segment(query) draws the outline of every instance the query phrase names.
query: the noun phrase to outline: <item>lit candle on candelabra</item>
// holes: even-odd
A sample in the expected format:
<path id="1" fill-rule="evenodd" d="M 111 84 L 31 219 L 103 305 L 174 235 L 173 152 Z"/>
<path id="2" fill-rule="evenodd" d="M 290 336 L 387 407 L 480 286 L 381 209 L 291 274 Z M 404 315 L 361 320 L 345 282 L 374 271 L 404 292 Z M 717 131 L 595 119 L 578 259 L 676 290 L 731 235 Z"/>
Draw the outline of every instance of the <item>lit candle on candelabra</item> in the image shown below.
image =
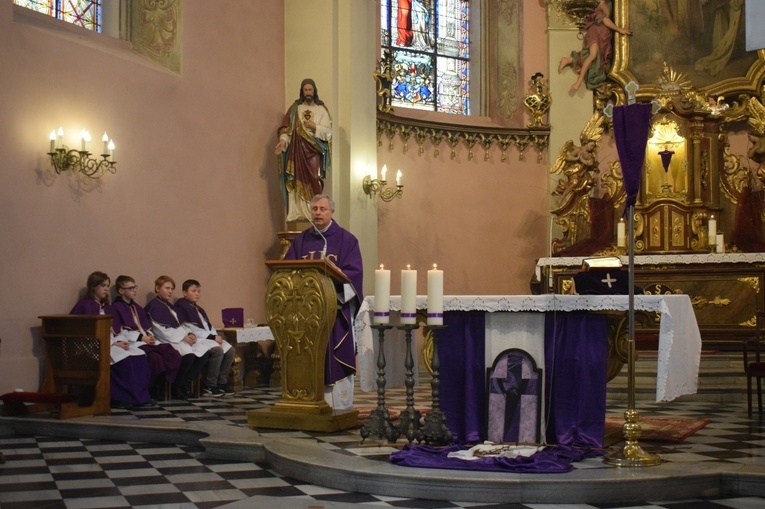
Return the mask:
<path id="1" fill-rule="evenodd" d="M 399 169 L 397 172 L 396 182 L 397 186 L 401 186 L 402 174 L 401 170 Z"/>
<path id="2" fill-rule="evenodd" d="M 708 232 L 709 244 L 713 246 L 716 242 L 717 228 L 717 222 L 713 214 L 708 221 Z"/>
<path id="3" fill-rule="evenodd" d="M 407 269 L 401 271 L 401 324 L 416 324 L 416 298 L 417 274 L 417 270 L 411 270 L 410 265 L 407 265 Z"/>
<path id="4" fill-rule="evenodd" d="M 427 325 L 443 325 L 443 271 L 437 269 L 437 264 L 434 264 L 432 269 L 428 271 L 427 278 L 428 283 L 427 306 Z"/>
<path id="5" fill-rule="evenodd" d="M 110 140 L 108 145 L 109 155 L 110 159 L 114 160 L 114 153 L 115 145 L 113 141 L 114 140 Z"/>
<path id="6" fill-rule="evenodd" d="M 374 322 L 380 324 L 388 324 L 390 320 L 390 270 L 384 269 L 384 265 L 380 264 L 379 268 L 375 272 L 375 290 L 374 313 Z"/>
<path id="7" fill-rule="evenodd" d="M 60 127 L 57 133 L 56 142 L 56 147 L 58 148 L 62 148 L 63 142 L 63 131 L 62 127 Z"/>
<path id="8" fill-rule="evenodd" d="M 108 154 L 108 150 L 109 140 L 107 133 L 105 132 L 102 138 L 103 145 L 103 149 L 102 150 L 101 155 L 106 155 Z"/>
<path id="9" fill-rule="evenodd" d="M 626 228 L 625 223 L 622 217 L 617 225 L 617 247 L 626 247 Z"/>
<path id="10" fill-rule="evenodd" d="M 381 181 L 384 182 L 386 181 L 387 166 L 385 165 L 384 164 L 381 170 Z"/>

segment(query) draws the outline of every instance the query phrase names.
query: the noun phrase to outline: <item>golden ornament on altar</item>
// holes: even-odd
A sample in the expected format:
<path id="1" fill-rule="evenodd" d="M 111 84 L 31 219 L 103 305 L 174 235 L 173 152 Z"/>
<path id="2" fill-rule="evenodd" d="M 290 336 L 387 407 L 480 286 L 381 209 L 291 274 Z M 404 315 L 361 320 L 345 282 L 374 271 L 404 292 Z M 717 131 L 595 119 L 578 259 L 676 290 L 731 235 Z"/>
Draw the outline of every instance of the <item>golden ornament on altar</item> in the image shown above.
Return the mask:
<path id="1" fill-rule="evenodd" d="M 532 116 L 532 121 L 527 124 L 527 127 L 541 127 L 545 128 L 549 127 L 549 123 L 544 122 L 543 117 L 551 107 L 552 101 L 551 95 L 547 91 L 544 82 L 544 77 L 542 73 L 536 73 L 531 79 L 531 85 L 529 93 L 525 97 L 524 102 L 525 106 L 529 109 Z"/>

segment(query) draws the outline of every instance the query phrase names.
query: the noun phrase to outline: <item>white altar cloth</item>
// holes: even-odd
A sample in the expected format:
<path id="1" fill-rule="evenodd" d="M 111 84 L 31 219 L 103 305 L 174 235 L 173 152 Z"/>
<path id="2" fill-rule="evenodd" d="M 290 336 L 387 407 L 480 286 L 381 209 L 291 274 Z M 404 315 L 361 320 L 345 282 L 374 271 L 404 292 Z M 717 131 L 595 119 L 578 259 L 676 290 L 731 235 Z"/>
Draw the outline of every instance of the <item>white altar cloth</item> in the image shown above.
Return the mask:
<path id="1" fill-rule="evenodd" d="M 660 312 L 660 319 L 656 401 L 670 401 L 682 395 L 696 393 L 698 385 L 698 373 L 701 349 L 701 338 L 689 297 L 685 295 L 634 295 L 635 310 Z M 485 311 L 491 313 L 594 311 L 628 311 L 628 295 L 570 295 L 547 294 L 541 295 L 479 296 L 444 296 L 444 311 Z M 355 324 L 360 386 L 361 390 L 368 392 L 376 389 L 377 336 L 371 327 L 374 308 L 374 296 L 368 296 L 362 303 Z M 389 331 L 385 344 L 387 387 L 403 385 L 403 366 L 405 353 L 402 341 L 397 341 Z M 391 296 L 391 311 L 400 311 L 400 296 Z M 417 296 L 417 309 L 426 309 L 427 296 Z M 487 330 L 487 343 L 496 332 Z M 495 319 L 487 319 L 487 329 Z M 543 346 L 538 346 L 536 350 L 544 352 Z"/>
<path id="2" fill-rule="evenodd" d="M 259 326 L 255 327 L 236 328 L 236 338 L 237 344 L 262 341 L 267 340 L 274 340 L 274 336 L 269 326 Z"/>

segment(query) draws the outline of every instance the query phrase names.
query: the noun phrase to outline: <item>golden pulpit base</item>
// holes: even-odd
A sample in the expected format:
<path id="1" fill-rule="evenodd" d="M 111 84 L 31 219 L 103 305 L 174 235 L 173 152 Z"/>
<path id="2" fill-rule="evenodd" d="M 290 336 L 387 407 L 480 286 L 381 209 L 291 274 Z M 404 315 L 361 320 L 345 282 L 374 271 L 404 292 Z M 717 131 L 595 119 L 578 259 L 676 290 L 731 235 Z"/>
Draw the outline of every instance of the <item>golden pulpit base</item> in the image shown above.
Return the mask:
<path id="1" fill-rule="evenodd" d="M 249 427 L 328 432 L 333 432 L 356 427 L 358 412 L 354 410 L 334 411 L 324 399 L 324 370 L 330 335 L 337 313 L 337 297 L 334 285 L 350 281 L 335 265 L 323 260 L 306 259 L 302 260 L 282 260 L 265 262 L 273 272 L 268 284 L 266 296 L 266 318 L 275 338 L 281 358 L 281 399 L 270 409 L 251 410 L 247 412 Z"/>
<path id="2" fill-rule="evenodd" d="M 296 409 L 279 408 L 278 405 L 268 409 L 251 410 L 247 412 L 248 426 L 254 428 L 265 428 L 323 432 L 334 432 L 357 427 L 358 419 L 358 410 L 333 411 L 327 406 L 329 411 L 317 414 Z"/>

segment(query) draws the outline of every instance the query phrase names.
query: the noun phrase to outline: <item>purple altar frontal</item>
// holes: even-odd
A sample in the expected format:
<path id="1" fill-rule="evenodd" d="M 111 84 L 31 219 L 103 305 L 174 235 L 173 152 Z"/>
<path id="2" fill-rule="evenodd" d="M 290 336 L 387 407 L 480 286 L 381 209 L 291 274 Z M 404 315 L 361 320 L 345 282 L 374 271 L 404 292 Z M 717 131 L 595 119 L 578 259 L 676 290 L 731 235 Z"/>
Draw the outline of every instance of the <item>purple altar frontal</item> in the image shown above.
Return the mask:
<path id="1" fill-rule="evenodd" d="M 607 329 L 606 317 L 593 311 L 627 311 L 628 295 L 542 295 L 536 296 L 515 295 L 511 296 L 444 296 L 444 329 L 438 338 L 441 363 L 441 408 L 447 417 L 447 424 L 461 443 L 474 443 L 487 435 L 487 371 L 500 353 L 510 348 L 524 350 L 544 372 L 539 424 L 541 437 L 547 437 L 550 442 L 596 446 L 601 442 L 604 423 L 606 382 L 605 373 Z M 656 401 L 669 401 L 679 396 L 696 393 L 701 339 L 688 295 L 636 295 L 634 309 L 659 312 L 660 322 Z M 367 297 L 362 304 L 355 326 L 361 390 L 376 391 L 376 346 L 371 327 L 375 297 Z M 398 340 L 395 328 L 385 343 L 387 387 L 403 385 L 404 342 Z M 397 324 L 400 297 L 391 296 L 391 325 Z M 418 309 L 426 309 L 426 296 L 417 296 Z"/>

